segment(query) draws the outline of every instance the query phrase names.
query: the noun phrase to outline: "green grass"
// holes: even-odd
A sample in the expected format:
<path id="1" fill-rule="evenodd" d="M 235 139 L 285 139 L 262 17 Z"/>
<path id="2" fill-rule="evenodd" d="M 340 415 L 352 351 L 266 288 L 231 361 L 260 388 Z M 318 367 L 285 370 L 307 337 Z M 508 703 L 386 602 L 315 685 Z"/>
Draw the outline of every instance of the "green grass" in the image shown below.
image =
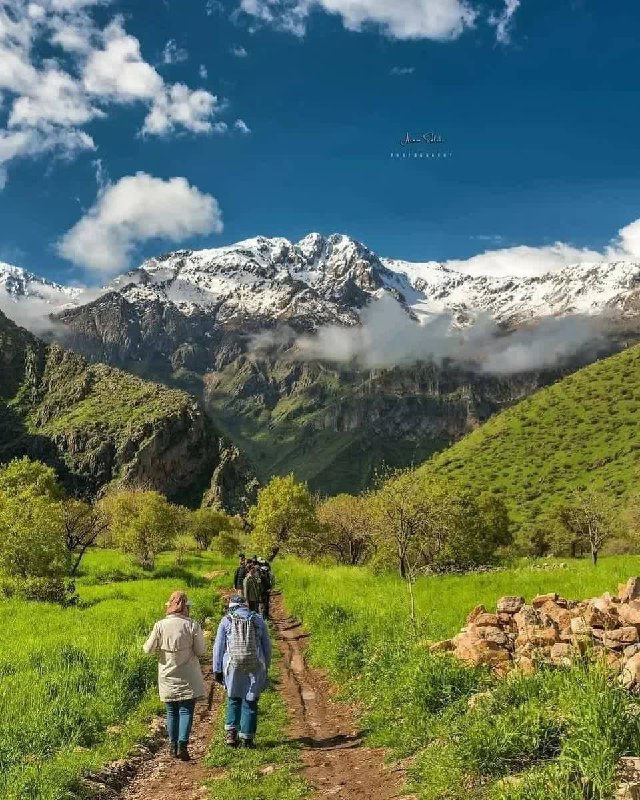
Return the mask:
<path id="1" fill-rule="evenodd" d="M 640 346 L 636 346 L 589 366 L 540 391 L 491 419 L 478 429 L 447 450 L 435 456 L 421 468 L 427 473 L 460 482 L 478 491 L 490 491 L 505 499 L 515 523 L 530 523 L 554 505 L 570 497 L 572 490 L 588 488 L 602 490 L 621 501 L 635 488 L 640 457 L 640 428 L 637 423 L 640 406 Z"/>
<path id="2" fill-rule="evenodd" d="M 290 559 L 280 564 L 277 572 L 289 608 L 311 632 L 309 655 L 314 663 L 328 668 L 346 698 L 358 701 L 364 711 L 363 721 L 371 743 L 390 747 L 396 756 L 416 754 L 409 777 L 410 789 L 426 800 L 462 800 L 469 797 L 490 800 L 580 800 L 584 786 L 593 800 L 610 800 L 614 792 L 616 763 L 621 755 L 640 752 L 640 706 L 635 698 L 624 692 L 602 665 L 577 665 L 570 669 L 544 670 L 528 678 L 515 673 L 508 680 L 498 679 L 484 669 L 467 667 L 449 655 L 429 653 L 427 641 L 457 634 L 472 606 L 481 601 L 490 609 L 502 594 L 524 594 L 528 600 L 537 593 L 556 591 L 570 598 L 583 598 L 618 589 L 617 584 L 640 571 L 640 557 L 608 557 L 595 570 L 588 561 L 571 562 L 566 569 L 542 571 L 526 565 L 496 573 L 420 578 L 415 587 L 419 636 L 413 634 L 408 615 L 407 587 L 395 576 L 375 576 L 364 568 L 321 568 Z M 470 695 L 488 690 L 491 694 L 471 711 L 468 705 Z"/>
<path id="3" fill-rule="evenodd" d="M 230 566 L 212 553 L 194 556 L 180 568 L 175 568 L 173 553 L 161 556 L 154 574 L 144 576 L 121 554 L 97 550 L 87 555 L 78 583 L 79 607 L 65 609 L 49 604 L 20 601 L 0 602 L 0 796 L 5 800 L 58 800 L 83 796 L 78 780 L 85 772 L 97 769 L 107 761 L 124 756 L 145 732 L 148 718 L 160 709 L 156 693 L 156 660 L 142 654 L 141 646 L 155 620 L 164 616 L 164 602 L 174 589 L 187 587 L 194 603 L 193 614 L 200 619 L 218 612 L 219 602 L 209 582 L 202 579 L 203 573 Z M 104 583 L 109 570 L 117 573 L 115 583 Z M 229 584 L 229 571 L 213 584 Z"/>

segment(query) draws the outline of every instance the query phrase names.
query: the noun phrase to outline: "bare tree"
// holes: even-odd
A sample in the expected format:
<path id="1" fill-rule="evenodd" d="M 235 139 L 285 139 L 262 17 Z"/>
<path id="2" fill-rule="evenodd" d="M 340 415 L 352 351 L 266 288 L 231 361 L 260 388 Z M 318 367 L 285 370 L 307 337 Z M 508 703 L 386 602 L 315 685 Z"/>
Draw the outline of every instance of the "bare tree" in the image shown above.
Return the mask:
<path id="1" fill-rule="evenodd" d="M 72 560 L 71 575 L 75 575 L 86 550 L 95 543 L 100 534 L 107 528 L 107 521 L 105 516 L 93 505 L 74 499 L 65 499 L 63 503 L 63 514 L 66 545 Z"/>

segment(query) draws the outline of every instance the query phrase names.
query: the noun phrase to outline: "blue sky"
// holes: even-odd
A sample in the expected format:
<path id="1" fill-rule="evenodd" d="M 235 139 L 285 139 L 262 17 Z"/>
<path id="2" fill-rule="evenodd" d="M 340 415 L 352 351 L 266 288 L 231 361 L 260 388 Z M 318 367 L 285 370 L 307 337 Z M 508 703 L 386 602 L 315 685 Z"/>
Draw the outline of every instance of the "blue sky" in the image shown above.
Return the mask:
<path id="1" fill-rule="evenodd" d="M 605 254 L 620 230 L 640 217 L 638 42 L 639 6 L 631 0 L 604 5 L 596 0 L 495 0 L 398 0 L 393 6 L 380 0 L 178 0 L 98 3 L 94 0 L 36 0 L 30 3 L 0 0 L 0 165 L 0 258 L 57 280 L 96 283 L 146 256 L 177 247 L 214 247 L 259 234 L 297 239 L 313 230 L 353 235 L 382 255 L 414 260 L 464 260 L 488 249 L 505 251 L 523 244 L 545 266 L 553 242 L 565 243 L 558 260 L 571 260 L 574 247 Z M 400 145 L 405 134 L 440 133 L 443 145 Z M 637 237 L 633 230 L 621 252 L 634 256 Z M 422 151 L 423 158 L 398 159 L 392 152 Z M 449 153 L 447 158 L 425 158 L 424 153 Z"/>

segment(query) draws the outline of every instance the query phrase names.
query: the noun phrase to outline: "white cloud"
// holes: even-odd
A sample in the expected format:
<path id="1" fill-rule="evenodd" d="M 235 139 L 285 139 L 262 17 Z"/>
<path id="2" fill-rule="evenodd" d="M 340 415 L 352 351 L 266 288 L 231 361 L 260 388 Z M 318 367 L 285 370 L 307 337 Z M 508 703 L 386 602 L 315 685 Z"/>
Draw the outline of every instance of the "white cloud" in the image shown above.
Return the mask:
<path id="1" fill-rule="evenodd" d="M 223 226 L 220 208 L 215 198 L 201 192 L 184 178 L 179 177 L 163 180 L 139 171 L 136 175 L 122 178 L 114 184 L 109 185 L 99 194 L 95 204 L 63 237 L 58 244 L 58 251 L 64 258 L 95 272 L 107 274 L 123 270 L 129 266 L 129 260 L 138 244 L 151 239 L 160 238 L 178 242 L 189 236 L 222 231 Z"/>
<path id="2" fill-rule="evenodd" d="M 209 79 L 208 78 L 208 71 L 206 65 L 202 64 L 201 64 L 199 68 L 199 77 L 203 80 Z"/>
<path id="3" fill-rule="evenodd" d="M 166 65 L 171 65 L 183 62 L 189 59 L 189 55 L 187 50 L 178 46 L 175 39 L 169 39 L 164 48 L 162 56 L 162 63 Z"/>
<path id="4" fill-rule="evenodd" d="M 241 119 L 237 119 L 234 123 L 234 129 L 243 134 L 247 134 L 251 133 L 251 130 L 245 122 Z"/>
<path id="5" fill-rule="evenodd" d="M 242 45 L 235 45 L 230 48 L 230 53 L 234 56 L 240 58 L 245 58 L 249 55 L 247 51 Z"/>
<path id="6" fill-rule="evenodd" d="M 400 67 L 396 66 L 391 69 L 390 74 L 394 76 L 404 76 L 413 74 L 415 71 L 415 67 Z"/>
<path id="7" fill-rule="evenodd" d="M 477 15 L 475 11 L 465 0 L 369 0 L 241 0 L 240 10 L 266 23 L 300 36 L 304 35 L 308 16 L 315 6 L 326 12 L 340 16 L 345 27 L 353 31 L 359 31 L 368 25 L 378 26 L 383 33 L 391 38 L 404 40 L 425 39 L 444 41 L 458 38 L 465 29 L 472 26 Z"/>
<path id="8" fill-rule="evenodd" d="M 489 19 L 490 24 L 496 25 L 496 35 L 497 41 L 503 44 L 509 44 L 511 40 L 511 27 L 512 19 L 519 7 L 521 0 L 504 0 L 505 7 L 502 13 L 498 15 L 491 15 Z"/>
<path id="9" fill-rule="evenodd" d="M 579 248 L 563 242 L 537 247 L 524 245 L 485 251 L 468 259 L 451 260 L 444 262 L 445 267 L 468 274 L 498 277 L 534 277 L 556 272 L 577 263 L 591 263 L 640 260 L 640 218 L 620 229 L 617 235 L 602 252 L 586 248 Z"/>
<path id="10" fill-rule="evenodd" d="M 186 85 L 177 83 L 167 88 L 155 98 L 153 106 L 145 120 L 142 134 L 163 136 L 170 134 L 178 127 L 182 127 L 195 133 L 204 133 L 216 130 L 211 121 L 212 116 L 220 109 L 217 98 L 204 90 L 191 91 Z"/>
<path id="11" fill-rule="evenodd" d="M 156 69 L 143 58 L 139 39 L 125 31 L 124 20 L 117 16 L 101 28 L 92 15 L 94 6 L 109 4 L 110 0 L 0 0 L 0 101 L 8 112 L 6 128 L 0 131 L 2 156 L 2 184 L 7 180 L 7 166 L 12 159 L 52 152 L 69 157 L 81 150 L 94 148 L 93 140 L 80 128 L 93 120 L 107 116 L 111 106 L 141 104 L 147 107 L 141 134 L 166 136 L 184 129 L 197 135 L 219 131 L 222 121 L 215 118 L 225 109 L 215 96 L 203 90 L 193 90 L 183 83 L 167 84 Z M 168 41 L 164 51 L 165 63 L 175 63 L 186 56 L 173 39 Z M 39 55 L 44 48 L 52 53 L 46 60 Z"/>

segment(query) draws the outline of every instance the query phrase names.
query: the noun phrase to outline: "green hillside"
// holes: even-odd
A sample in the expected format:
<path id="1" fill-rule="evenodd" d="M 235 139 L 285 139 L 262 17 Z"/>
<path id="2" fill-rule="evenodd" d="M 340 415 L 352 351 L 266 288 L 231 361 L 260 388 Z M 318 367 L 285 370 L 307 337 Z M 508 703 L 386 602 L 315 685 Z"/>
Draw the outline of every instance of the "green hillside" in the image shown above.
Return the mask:
<path id="1" fill-rule="evenodd" d="M 490 491 L 504 498 L 516 523 L 529 523 L 577 489 L 589 488 L 606 491 L 616 498 L 622 498 L 637 487 L 637 468 L 640 461 L 640 346 L 634 346 L 620 353 L 592 364 L 540 391 L 493 418 L 449 449 L 432 458 L 419 470 L 456 480 L 478 491 Z"/>

